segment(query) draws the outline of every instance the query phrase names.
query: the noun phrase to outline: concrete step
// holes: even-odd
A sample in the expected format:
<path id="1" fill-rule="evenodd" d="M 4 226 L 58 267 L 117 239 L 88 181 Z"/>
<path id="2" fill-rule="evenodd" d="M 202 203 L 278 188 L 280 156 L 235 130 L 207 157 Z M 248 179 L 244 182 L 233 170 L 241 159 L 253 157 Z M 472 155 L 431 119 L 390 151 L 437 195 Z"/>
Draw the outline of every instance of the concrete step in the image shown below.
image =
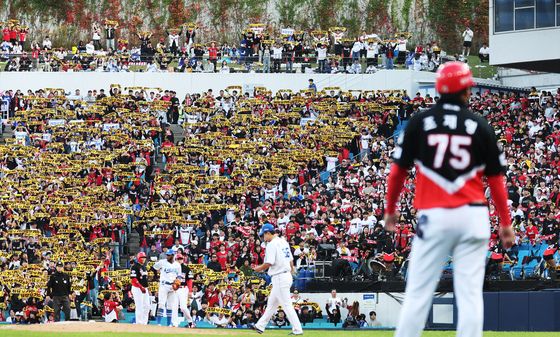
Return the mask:
<path id="1" fill-rule="evenodd" d="M 182 141 L 184 138 L 183 129 L 181 125 L 175 124 L 174 124 L 170 125 L 170 126 L 172 133 L 173 131 L 174 139 L 176 143 Z"/>

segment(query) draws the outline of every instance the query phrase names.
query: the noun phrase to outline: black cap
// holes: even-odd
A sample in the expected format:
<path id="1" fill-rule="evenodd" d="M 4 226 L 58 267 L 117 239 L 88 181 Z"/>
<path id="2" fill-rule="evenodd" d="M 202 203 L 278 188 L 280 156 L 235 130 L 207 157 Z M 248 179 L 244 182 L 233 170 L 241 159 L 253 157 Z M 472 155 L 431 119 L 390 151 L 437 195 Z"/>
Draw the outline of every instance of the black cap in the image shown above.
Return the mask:
<path id="1" fill-rule="evenodd" d="M 65 266 L 64 265 L 62 261 L 58 261 L 56 265 L 57 267 L 61 266 Z"/>

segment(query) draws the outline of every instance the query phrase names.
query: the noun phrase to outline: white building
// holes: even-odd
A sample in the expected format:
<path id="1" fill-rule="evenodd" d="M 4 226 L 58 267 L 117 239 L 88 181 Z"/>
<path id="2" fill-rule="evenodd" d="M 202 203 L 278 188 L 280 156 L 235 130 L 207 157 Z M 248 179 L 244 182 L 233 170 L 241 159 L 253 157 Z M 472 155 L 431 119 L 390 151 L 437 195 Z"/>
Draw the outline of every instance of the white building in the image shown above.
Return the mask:
<path id="1" fill-rule="evenodd" d="M 536 71 L 560 73 L 560 0 L 490 0 L 489 16 L 490 30 L 489 34 L 490 58 L 490 64 L 500 66 Z"/>

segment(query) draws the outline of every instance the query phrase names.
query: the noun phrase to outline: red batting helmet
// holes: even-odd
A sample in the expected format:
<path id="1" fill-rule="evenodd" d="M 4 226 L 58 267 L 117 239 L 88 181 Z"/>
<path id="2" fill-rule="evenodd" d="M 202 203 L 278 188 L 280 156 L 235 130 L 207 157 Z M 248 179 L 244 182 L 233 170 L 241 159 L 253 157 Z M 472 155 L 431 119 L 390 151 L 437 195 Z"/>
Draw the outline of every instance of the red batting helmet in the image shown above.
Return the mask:
<path id="1" fill-rule="evenodd" d="M 137 260 L 141 259 L 142 258 L 146 258 L 146 254 L 143 252 L 139 252 L 137 255 Z"/>
<path id="2" fill-rule="evenodd" d="M 436 80 L 436 90 L 441 94 L 450 94 L 459 92 L 467 88 L 471 87 L 475 84 L 469 66 L 465 63 L 457 61 L 453 61 L 445 63 L 438 68 Z"/>
<path id="3" fill-rule="evenodd" d="M 183 259 L 183 255 L 179 253 L 180 254 L 176 254 L 175 257 L 176 260 L 181 259 Z"/>

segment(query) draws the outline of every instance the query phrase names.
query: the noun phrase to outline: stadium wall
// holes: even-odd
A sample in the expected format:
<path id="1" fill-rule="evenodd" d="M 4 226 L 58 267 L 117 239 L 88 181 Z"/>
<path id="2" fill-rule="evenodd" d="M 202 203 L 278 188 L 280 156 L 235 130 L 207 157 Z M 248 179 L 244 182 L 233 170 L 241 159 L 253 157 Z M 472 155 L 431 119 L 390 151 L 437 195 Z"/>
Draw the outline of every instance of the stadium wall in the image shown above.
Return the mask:
<path id="1" fill-rule="evenodd" d="M 484 330 L 503 331 L 560 331 L 560 290 L 553 291 L 484 292 Z M 404 297 L 404 293 L 338 293 L 337 296 L 342 299 L 347 298 L 350 306 L 354 300 L 360 302 L 360 312 L 368 315 L 371 310 L 376 311 L 378 320 L 382 323 L 383 327 L 392 328 L 396 326 Z M 454 299 L 453 293 L 442 293 L 434 295 L 434 302 L 427 321 L 427 327 L 434 329 L 455 329 L 457 320 L 457 310 Z M 331 293 L 301 293 L 302 298 L 319 304 L 325 316 L 325 304 Z M 344 319 L 348 311 L 342 307 L 341 314 Z"/>
<path id="2" fill-rule="evenodd" d="M 119 84 L 124 87 L 131 86 L 156 87 L 175 90 L 181 100 L 186 93 L 197 93 L 211 89 L 215 91 L 234 85 L 241 85 L 244 91 L 251 91 L 254 86 L 264 86 L 273 91 L 284 89 L 300 90 L 308 88 L 308 79 L 312 78 L 320 91 L 323 87 L 339 86 L 342 90 L 358 89 L 367 90 L 404 89 L 412 96 L 419 90 L 421 83 L 432 83 L 432 87 L 435 80 L 435 74 L 428 72 L 417 72 L 409 70 L 382 70 L 374 74 L 292 74 L 234 73 L 230 74 L 212 73 L 145 73 L 133 72 L 123 73 L 69 72 L 65 73 L 33 72 L 26 73 L 0 72 L 0 90 L 13 89 L 25 90 L 29 89 L 36 90 L 42 88 L 62 88 L 66 91 L 81 90 L 82 95 L 86 94 L 88 89 L 109 88 L 110 84 Z"/>

